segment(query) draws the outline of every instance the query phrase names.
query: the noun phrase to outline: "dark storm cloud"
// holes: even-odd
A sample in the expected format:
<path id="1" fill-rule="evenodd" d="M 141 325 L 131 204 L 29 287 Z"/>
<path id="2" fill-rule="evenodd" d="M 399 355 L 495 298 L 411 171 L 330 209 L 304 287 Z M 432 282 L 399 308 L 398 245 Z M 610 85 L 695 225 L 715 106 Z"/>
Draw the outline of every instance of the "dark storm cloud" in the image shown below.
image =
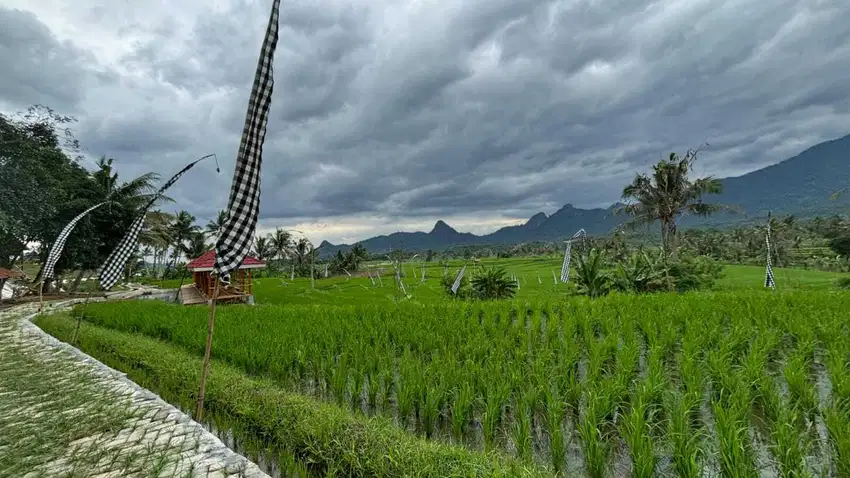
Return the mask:
<path id="1" fill-rule="evenodd" d="M 738 174 L 788 157 L 815 143 L 850 133 L 850 11 L 843 1 L 776 0 L 620 2 L 490 0 L 421 2 L 333 0 L 292 0 L 282 10 L 274 99 L 265 150 L 262 214 L 264 221 L 368 214 L 399 218 L 500 214 L 527 217 L 543 208 L 550 214 L 567 202 L 580 206 L 604 206 L 618 199 L 624 183 L 662 156 L 706 143 L 700 171 L 719 176 Z M 210 216 L 224 204 L 268 8 L 267 1 L 231 1 L 213 10 L 203 2 L 180 4 L 185 9 L 135 21 L 117 4 L 99 3 L 104 18 L 124 18 L 114 33 L 133 37 L 102 69 L 119 80 L 69 80 L 76 63 L 68 60 L 62 81 L 43 77 L 73 101 L 80 101 L 87 87 L 94 88 L 85 103 L 94 118 L 84 118 L 81 138 L 95 154 L 110 151 L 129 173 L 167 169 L 211 151 L 220 155 L 223 174 L 187 175 L 172 195 L 199 216 Z M 5 80 L 4 92 L 28 84 L 21 79 Z M 208 200 L 214 187 L 223 191 L 217 204 Z M 81 29 L 89 19 L 68 18 Z M 42 24 L 39 38 L 52 38 Z M 17 93 L 29 102 L 35 93 Z"/>
<path id="2" fill-rule="evenodd" d="M 68 42 L 59 41 L 43 23 L 31 12 L 0 6 L 0 69 L 0 101 L 5 101 L 17 108 L 22 108 L 35 103 L 50 105 L 55 108 L 71 109 L 84 97 L 86 80 L 88 75 L 87 68 L 91 61 L 91 57 Z"/>

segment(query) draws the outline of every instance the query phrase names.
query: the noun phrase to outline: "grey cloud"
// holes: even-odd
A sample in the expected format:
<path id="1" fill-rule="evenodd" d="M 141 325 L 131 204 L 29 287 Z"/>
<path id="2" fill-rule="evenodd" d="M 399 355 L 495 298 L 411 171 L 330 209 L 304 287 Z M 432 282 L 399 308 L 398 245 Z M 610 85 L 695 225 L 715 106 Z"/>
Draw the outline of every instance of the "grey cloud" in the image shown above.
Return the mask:
<path id="1" fill-rule="evenodd" d="M 84 97 L 87 74 L 87 67 L 91 60 L 90 56 L 67 42 L 59 41 L 43 23 L 33 13 L 16 9 L 10 9 L 0 6 L 0 65 L 3 65 L 3 72 L 0 76 L 0 98 L 18 107 L 25 107 L 35 103 L 50 105 L 55 108 L 71 109 Z"/>
<path id="2" fill-rule="evenodd" d="M 546 207 L 549 214 L 568 201 L 580 207 L 615 202 L 625 182 L 663 155 L 708 143 L 701 166 L 706 173 L 724 176 L 781 160 L 817 142 L 846 134 L 850 112 L 850 12 L 841 0 L 760 2 L 753 0 L 674 2 L 590 2 L 493 0 L 416 2 L 371 2 L 364 8 L 341 0 L 294 0 L 284 5 L 275 68 L 275 92 L 264 157 L 262 218 L 266 221 L 370 214 L 401 218 L 480 214 L 528 216 Z M 235 0 L 215 11 L 188 1 L 185 17 L 159 22 L 121 21 L 119 30 L 145 33 L 105 74 L 132 70 L 135 88 L 119 94 L 134 96 L 133 104 L 116 115 L 87 119 L 83 139 L 92 149 L 115 151 L 129 171 L 160 170 L 210 151 L 220 155 L 223 175 L 206 172 L 183 179 L 173 195 L 199 216 L 209 216 L 224 205 L 269 2 Z M 94 112 L 122 91 L 115 87 L 104 97 L 85 100 Z M 220 205 L 205 201 L 213 187 L 222 189 Z M 121 6 L 102 4 L 111 17 L 120 16 Z"/>

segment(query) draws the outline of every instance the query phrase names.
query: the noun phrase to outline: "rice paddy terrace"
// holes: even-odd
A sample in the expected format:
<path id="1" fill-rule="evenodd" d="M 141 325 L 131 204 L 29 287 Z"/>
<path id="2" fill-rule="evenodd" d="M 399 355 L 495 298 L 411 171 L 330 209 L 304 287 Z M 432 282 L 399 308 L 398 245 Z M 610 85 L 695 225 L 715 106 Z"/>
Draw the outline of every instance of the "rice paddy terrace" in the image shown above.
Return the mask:
<path id="1" fill-rule="evenodd" d="M 850 295 L 832 286 L 838 274 L 776 268 L 777 292 L 762 289 L 763 267 L 730 266 L 713 291 L 680 294 L 614 295 L 594 300 L 569 295 L 550 278 L 557 261 L 513 260 L 502 263 L 521 281 L 516 300 L 501 302 L 468 302 L 446 299 L 438 282 L 442 267 L 430 266 L 424 282 L 409 268 L 405 296 L 396 292 L 388 275 L 382 287 L 366 277 L 320 279 L 312 289 L 309 279 L 259 278 L 255 286 L 258 306 L 219 306 L 212 352 L 213 364 L 207 390 L 207 406 L 218 428 L 229 431 L 270 475 L 289 476 L 850 476 Z M 78 342 L 79 348 L 177 405 L 189 408 L 196 396 L 206 333 L 207 310 L 147 300 L 89 304 Z M 40 317 L 35 324 L 67 342 L 75 325 L 70 313 Z"/>

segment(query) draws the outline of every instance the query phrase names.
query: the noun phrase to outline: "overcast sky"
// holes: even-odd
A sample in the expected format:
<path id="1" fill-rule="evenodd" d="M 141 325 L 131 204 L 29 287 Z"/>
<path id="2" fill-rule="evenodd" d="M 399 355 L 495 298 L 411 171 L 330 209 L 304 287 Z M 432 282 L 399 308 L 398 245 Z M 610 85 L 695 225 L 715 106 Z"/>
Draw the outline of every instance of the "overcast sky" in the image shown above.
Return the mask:
<path id="1" fill-rule="evenodd" d="M 275 62 L 275 87 L 262 171 L 261 231 L 280 226 L 298 228 L 314 241 L 349 242 L 399 230 L 429 230 L 438 218 L 460 230 L 483 233 L 571 203 L 578 207 L 606 206 L 617 200 L 624 184 L 664 154 L 708 143 L 699 171 L 720 176 L 738 175 L 784 159 L 816 143 L 850 134 L 850 11 L 845 0 L 592 0 L 281 0 L 281 32 Z M 74 130 L 91 157 L 112 156 L 125 179 L 151 170 L 168 177 L 194 158 L 215 152 L 221 164 L 221 175 L 210 160 L 185 176 L 168 194 L 203 221 L 225 207 L 255 67 L 271 0 L 0 0 L 0 111 L 11 114 L 38 102 L 80 119 Z"/>

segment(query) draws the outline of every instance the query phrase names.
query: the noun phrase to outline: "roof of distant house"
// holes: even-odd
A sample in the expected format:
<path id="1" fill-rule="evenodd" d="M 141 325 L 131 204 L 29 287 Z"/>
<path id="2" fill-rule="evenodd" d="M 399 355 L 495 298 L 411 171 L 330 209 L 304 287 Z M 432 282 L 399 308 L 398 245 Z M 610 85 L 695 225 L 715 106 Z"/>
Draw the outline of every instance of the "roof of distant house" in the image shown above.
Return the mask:
<path id="1" fill-rule="evenodd" d="M 17 271 L 13 271 L 8 269 L 2 268 L 0 268 L 0 279 L 19 278 L 23 277 L 23 274 Z"/>
<path id="2" fill-rule="evenodd" d="M 212 271 L 215 263 L 215 250 L 210 250 L 197 258 L 189 262 L 186 266 L 188 270 L 199 272 Z M 266 264 L 263 262 L 249 255 L 244 260 L 239 269 L 243 269 L 264 268 Z"/>

